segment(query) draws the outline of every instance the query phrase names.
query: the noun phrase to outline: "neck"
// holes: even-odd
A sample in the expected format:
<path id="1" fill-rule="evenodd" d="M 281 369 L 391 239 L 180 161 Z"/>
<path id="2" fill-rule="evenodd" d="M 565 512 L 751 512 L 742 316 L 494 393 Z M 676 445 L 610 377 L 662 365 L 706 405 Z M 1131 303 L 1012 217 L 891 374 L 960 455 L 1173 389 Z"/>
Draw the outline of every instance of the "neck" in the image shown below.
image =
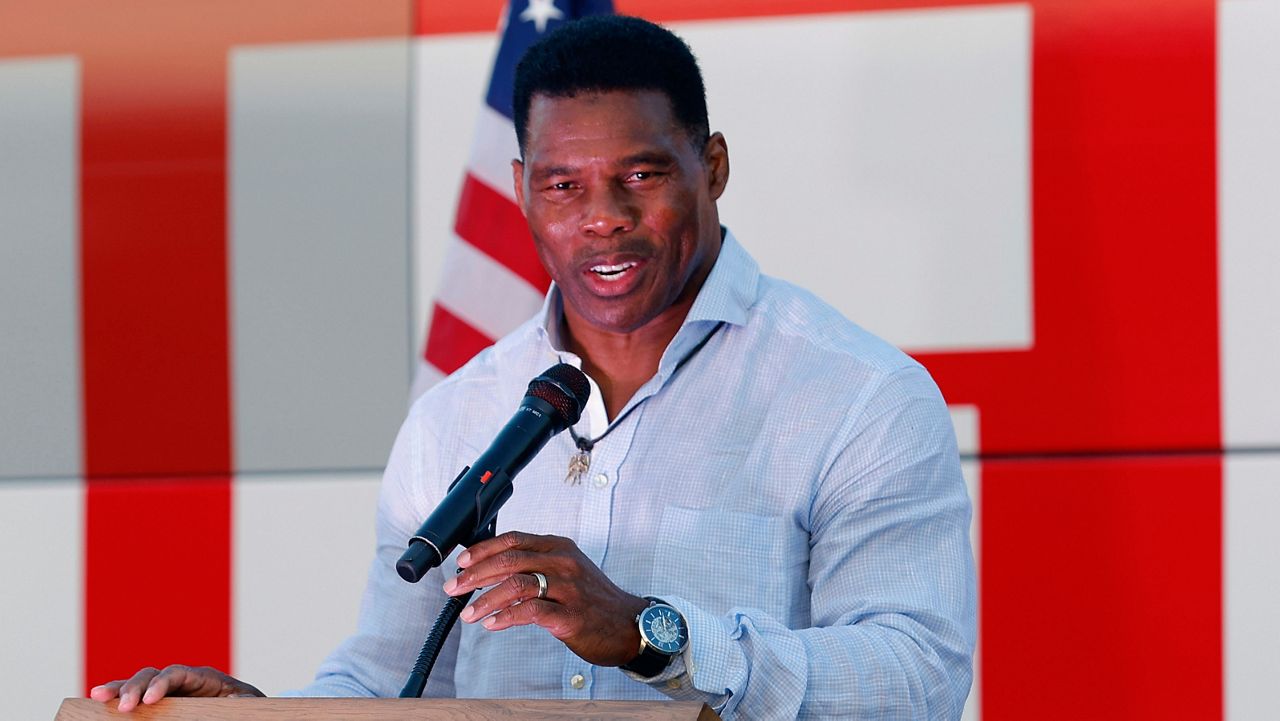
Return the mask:
<path id="1" fill-rule="evenodd" d="M 628 333 L 614 333 L 597 329 L 566 312 L 566 348 L 582 358 L 583 370 L 595 380 L 601 391 L 608 419 L 613 421 L 640 387 L 656 374 L 662 355 L 683 321 L 688 308 L 677 309 L 673 307 L 661 317 L 641 328 Z"/>
<path id="2" fill-rule="evenodd" d="M 583 370 L 595 380 L 601 391 L 608 419 L 611 423 L 640 388 L 656 375 L 662 355 L 680 328 L 719 256 L 718 246 L 689 279 L 675 301 L 663 311 L 640 327 L 629 331 L 617 331 L 600 328 L 577 313 L 569 303 L 563 303 L 565 339 L 565 348 L 582 358 Z M 723 234 L 717 221 L 713 226 L 723 242 Z"/>

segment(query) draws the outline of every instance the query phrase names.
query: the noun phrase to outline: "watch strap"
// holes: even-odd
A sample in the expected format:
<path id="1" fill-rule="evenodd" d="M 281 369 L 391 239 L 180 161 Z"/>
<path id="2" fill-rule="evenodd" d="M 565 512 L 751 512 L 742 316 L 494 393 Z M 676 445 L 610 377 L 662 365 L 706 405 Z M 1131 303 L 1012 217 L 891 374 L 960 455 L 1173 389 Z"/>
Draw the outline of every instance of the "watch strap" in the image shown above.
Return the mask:
<path id="1" fill-rule="evenodd" d="M 647 644 L 642 644 L 643 648 L 636 658 L 621 666 L 623 670 L 630 671 L 640 676 L 648 678 L 655 677 L 667 668 L 674 657 L 659 652 Z"/>

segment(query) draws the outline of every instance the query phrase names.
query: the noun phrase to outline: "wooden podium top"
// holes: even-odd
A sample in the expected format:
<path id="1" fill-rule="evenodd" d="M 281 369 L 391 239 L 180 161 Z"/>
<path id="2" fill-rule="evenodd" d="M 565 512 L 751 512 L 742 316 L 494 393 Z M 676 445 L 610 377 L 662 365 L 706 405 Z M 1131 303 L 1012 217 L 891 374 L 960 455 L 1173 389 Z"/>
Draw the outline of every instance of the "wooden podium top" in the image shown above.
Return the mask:
<path id="1" fill-rule="evenodd" d="M 166 698 L 152 705 L 140 705 L 133 713 L 116 712 L 115 701 L 105 704 L 82 698 L 64 699 L 54 721 L 95 721 L 130 718 L 136 721 L 201 721 L 223 719 L 282 721 L 286 719 L 376 721 L 399 719 L 423 721 L 488 721 L 494 719 L 518 719 L 522 721 L 549 721 L 563 719 L 604 719 L 624 721 L 716 721 L 719 717 L 707 705 L 693 702 L 423 699 L 306 698 Z"/>

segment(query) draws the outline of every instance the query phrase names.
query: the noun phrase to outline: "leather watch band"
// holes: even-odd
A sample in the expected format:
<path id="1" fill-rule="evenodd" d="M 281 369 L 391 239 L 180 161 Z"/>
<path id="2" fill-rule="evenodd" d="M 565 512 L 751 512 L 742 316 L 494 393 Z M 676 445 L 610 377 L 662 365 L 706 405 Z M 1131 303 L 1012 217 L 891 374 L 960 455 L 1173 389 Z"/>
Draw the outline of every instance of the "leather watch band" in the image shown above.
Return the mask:
<path id="1" fill-rule="evenodd" d="M 655 677 L 665 670 L 674 657 L 659 652 L 642 642 L 642 650 L 636 658 L 621 666 L 621 668 L 647 678 Z"/>

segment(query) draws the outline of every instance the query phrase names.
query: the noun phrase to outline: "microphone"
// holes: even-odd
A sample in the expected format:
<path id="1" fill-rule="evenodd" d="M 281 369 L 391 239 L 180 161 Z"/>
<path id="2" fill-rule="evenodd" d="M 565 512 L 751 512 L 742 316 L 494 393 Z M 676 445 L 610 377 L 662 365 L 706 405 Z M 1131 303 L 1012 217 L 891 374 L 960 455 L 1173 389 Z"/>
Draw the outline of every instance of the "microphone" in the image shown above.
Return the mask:
<path id="1" fill-rule="evenodd" d="M 431 568 L 441 565 L 457 546 L 471 543 L 474 536 L 492 523 L 501 507 L 512 493 L 512 480 L 552 437 L 577 422 L 590 394 L 589 382 L 583 373 L 571 365 L 562 363 L 550 368 L 532 380 L 518 409 L 487 449 L 473 465 L 465 467 L 451 484 L 445 497 L 409 541 L 409 546 L 396 564 L 396 570 L 404 580 L 417 583 Z"/>

